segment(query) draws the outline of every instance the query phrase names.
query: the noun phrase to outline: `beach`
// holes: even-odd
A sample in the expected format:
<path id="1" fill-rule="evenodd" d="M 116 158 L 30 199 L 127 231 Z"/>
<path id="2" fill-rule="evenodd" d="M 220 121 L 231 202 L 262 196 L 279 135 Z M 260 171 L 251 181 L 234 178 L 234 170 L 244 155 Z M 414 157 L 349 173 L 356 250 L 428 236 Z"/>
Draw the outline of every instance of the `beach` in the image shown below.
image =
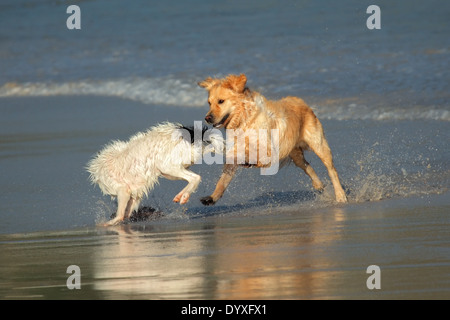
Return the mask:
<path id="1" fill-rule="evenodd" d="M 448 73 L 450 58 L 448 3 L 443 1 L 381 2 L 381 30 L 369 30 L 366 25 L 368 3 L 351 0 L 340 6 L 333 2 L 252 1 L 219 3 L 174 1 L 170 7 L 162 2 L 147 4 L 136 1 L 124 7 L 120 1 L 97 0 L 81 3 L 81 30 L 68 30 L 66 5 L 46 0 L 32 6 L 21 0 L 5 2 L 0 13 L 0 243 L 0 300 L 148 299 L 153 300 L 307 300 L 450 299 L 450 196 L 450 79 Z M 272 99 L 298 95 L 310 105 L 322 124 L 333 155 L 334 163 L 349 201 L 344 204 L 335 202 L 333 188 L 323 163 L 310 151 L 304 155 L 326 186 L 322 193 L 315 192 L 307 175 L 291 163 L 272 175 L 262 176 L 257 168 L 241 168 L 221 199 L 213 206 L 203 207 L 199 198 L 211 194 L 222 171 L 222 165 L 195 164 L 190 169 L 203 177 L 200 186 L 184 206 L 171 201 L 187 182 L 161 179 L 141 206 L 157 210 L 149 219 L 106 228 L 100 226 L 116 211 L 116 202 L 90 183 L 86 165 L 110 140 L 128 140 L 132 135 L 166 121 L 192 126 L 196 120 L 203 122 L 208 109 L 207 93 L 196 84 L 207 77 L 215 77 L 246 73 L 249 87 Z"/>

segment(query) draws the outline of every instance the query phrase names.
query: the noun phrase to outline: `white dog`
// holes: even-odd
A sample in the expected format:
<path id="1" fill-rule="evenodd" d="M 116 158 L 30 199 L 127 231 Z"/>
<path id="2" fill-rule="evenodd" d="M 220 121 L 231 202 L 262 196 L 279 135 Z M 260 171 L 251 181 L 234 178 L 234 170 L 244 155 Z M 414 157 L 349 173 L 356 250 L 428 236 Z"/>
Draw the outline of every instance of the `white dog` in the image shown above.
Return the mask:
<path id="1" fill-rule="evenodd" d="M 222 153 L 224 144 L 220 131 L 208 130 L 205 126 L 198 129 L 201 133 L 202 141 L 198 143 L 194 140 L 194 128 L 188 128 L 176 123 L 164 123 L 151 128 L 143 133 L 138 133 L 130 138 L 129 142 L 113 141 L 108 145 L 93 159 L 88 163 L 87 170 L 90 174 L 90 179 L 93 184 L 98 184 L 103 193 L 117 198 L 118 204 L 116 217 L 105 224 L 114 226 L 130 216 L 133 211 L 137 211 L 141 200 L 154 186 L 160 176 L 173 180 L 188 180 L 188 185 L 176 195 L 173 201 L 182 204 L 188 202 L 191 193 L 195 192 L 201 180 L 200 176 L 187 169 L 191 165 L 198 162 L 205 153 L 213 152 Z"/>

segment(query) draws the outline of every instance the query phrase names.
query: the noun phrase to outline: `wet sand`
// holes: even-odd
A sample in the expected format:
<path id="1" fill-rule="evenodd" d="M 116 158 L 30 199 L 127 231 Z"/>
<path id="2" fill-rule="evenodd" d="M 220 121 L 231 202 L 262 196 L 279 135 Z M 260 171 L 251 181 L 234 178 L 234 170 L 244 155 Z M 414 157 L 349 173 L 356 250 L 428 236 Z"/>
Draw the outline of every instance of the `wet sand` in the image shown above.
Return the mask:
<path id="1" fill-rule="evenodd" d="M 0 299 L 7 299 L 425 299 L 450 299 L 449 219 L 450 201 L 447 194 L 417 198 L 383 201 L 367 204 L 357 204 L 305 211 L 300 214 L 292 212 L 229 217 L 224 215 L 187 219 L 183 221 L 152 221 L 148 223 L 133 223 L 112 228 L 90 228 L 53 232 L 5 235 L 0 235 Z M 70 274 L 65 272 L 70 265 L 79 265 L 81 289 L 68 290 L 66 282 Z M 377 265 L 380 269 L 381 289 L 367 289 L 366 280 L 372 275 L 365 272 L 370 265 Z"/>

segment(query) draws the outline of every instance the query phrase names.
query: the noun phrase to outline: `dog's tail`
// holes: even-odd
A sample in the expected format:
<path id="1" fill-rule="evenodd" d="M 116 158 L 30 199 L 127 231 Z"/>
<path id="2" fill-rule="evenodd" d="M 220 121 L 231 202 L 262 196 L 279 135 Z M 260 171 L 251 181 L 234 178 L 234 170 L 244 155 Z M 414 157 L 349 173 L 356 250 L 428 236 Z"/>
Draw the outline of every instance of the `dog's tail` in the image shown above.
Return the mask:
<path id="1" fill-rule="evenodd" d="M 126 146 L 126 143 L 122 141 L 117 140 L 110 143 L 92 159 L 88 162 L 85 168 L 88 172 L 90 174 L 89 178 L 92 184 L 98 184 L 102 191 L 106 194 L 111 194 L 112 191 L 108 189 L 109 181 L 110 177 L 108 169 L 108 164 L 111 163 L 111 159 L 117 158 L 117 155 L 121 153 Z"/>

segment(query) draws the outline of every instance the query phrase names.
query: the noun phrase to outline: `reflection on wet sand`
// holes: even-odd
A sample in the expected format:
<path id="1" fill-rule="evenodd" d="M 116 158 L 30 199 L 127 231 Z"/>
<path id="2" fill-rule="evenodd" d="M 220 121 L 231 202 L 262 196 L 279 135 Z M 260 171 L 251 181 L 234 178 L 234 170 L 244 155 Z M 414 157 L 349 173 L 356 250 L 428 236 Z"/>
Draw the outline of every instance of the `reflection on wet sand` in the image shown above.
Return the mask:
<path id="1" fill-rule="evenodd" d="M 234 221 L 227 225 L 204 224 L 198 229 L 177 232 L 169 231 L 160 232 L 135 225 L 120 226 L 108 231 L 108 241 L 104 241 L 94 256 L 94 289 L 104 292 L 106 298 L 131 297 L 142 297 L 160 299 L 181 299 L 185 298 L 204 299 L 286 299 L 321 295 L 331 287 L 330 283 L 339 271 L 333 271 L 334 258 L 332 251 L 322 255 L 314 250 L 339 239 L 341 235 L 334 227 L 336 222 L 341 222 L 345 219 L 339 208 L 327 218 L 319 214 L 313 219 L 293 223 L 289 220 L 275 219 L 272 225 L 261 219 L 242 220 L 243 224 L 239 226 L 240 221 Z M 258 223 L 265 223 L 264 228 Z"/>
<path id="2" fill-rule="evenodd" d="M 116 298 L 145 295 L 146 298 L 159 299 L 157 298 L 175 299 L 181 297 L 186 297 L 204 287 L 202 269 L 203 260 L 201 256 L 194 256 L 192 252 L 202 251 L 202 239 L 195 234 L 171 233 L 156 234 L 148 230 L 139 230 L 142 228 L 126 225 L 113 228 L 115 235 L 109 235 L 110 241 L 99 247 L 95 255 L 94 267 L 94 289 L 103 291 L 106 298 Z"/>
<path id="3" fill-rule="evenodd" d="M 406 204 L 403 200 L 382 202 L 368 206 L 359 204 L 295 211 L 281 209 L 275 214 L 263 214 L 223 215 L 204 217 L 191 216 L 184 221 L 167 219 L 124 225 L 112 228 L 95 228 L 58 232 L 0 235 L 0 299 L 227 299 L 449 299 L 449 266 L 448 233 L 449 221 L 447 214 L 449 207 L 448 196 L 442 195 L 427 198 L 433 205 L 423 206 L 423 199 L 413 199 Z M 81 290 L 69 290 L 66 286 L 68 275 L 66 271 L 69 265 L 78 265 L 81 271 Z M 381 290 L 370 290 L 367 286 L 367 267 L 377 264 L 381 271 Z"/>

